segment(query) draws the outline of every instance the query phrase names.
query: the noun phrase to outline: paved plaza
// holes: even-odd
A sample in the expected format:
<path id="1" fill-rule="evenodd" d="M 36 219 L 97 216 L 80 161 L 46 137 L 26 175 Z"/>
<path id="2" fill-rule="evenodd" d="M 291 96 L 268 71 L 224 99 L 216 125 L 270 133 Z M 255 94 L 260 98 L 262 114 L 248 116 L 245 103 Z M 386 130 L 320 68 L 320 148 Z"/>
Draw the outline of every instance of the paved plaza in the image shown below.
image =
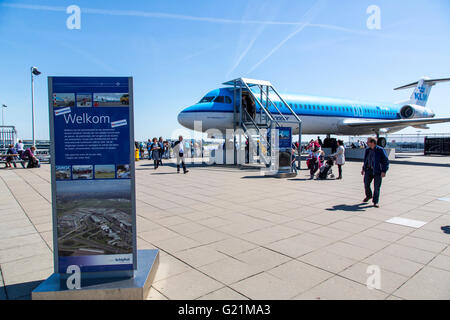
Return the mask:
<path id="1" fill-rule="evenodd" d="M 383 182 L 380 210 L 360 203 L 364 197 L 360 163 L 350 162 L 344 166 L 344 181 L 309 181 L 308 171 L 300 171 L 298 178 L 282 180 L 261 176 L 258 170 L 202 166 L 190 168 L 190 173 L 177 175 L 172 163 L 155 171 L 151 161 L 139 161 L 136 168 L 138 249 L 160 248 L 161 252 L 159 269 L 147 299 L 450 299 L 450 202 L 444 200 L 450 198 L 450 158 L 436 157 L 405 156 L 391 166 L 388 176 Z M 30 291 L 53 272 L 50 167 L 44 164 L 40 169 L 0 169 L 0 299 L 30 299 Z M 427 223 L 419 229 L 385 222 L 395 216 Z M 380 270 L 380 288 L 370 290 L 366 284 L 374 267 Z"/>

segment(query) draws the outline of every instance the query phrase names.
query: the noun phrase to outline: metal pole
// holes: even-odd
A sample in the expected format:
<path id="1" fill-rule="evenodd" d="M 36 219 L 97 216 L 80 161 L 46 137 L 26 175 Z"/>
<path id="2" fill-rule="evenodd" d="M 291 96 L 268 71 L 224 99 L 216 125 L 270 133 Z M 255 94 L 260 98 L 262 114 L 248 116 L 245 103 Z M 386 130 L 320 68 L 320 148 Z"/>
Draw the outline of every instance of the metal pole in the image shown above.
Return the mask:
<path id="1" fill-rule="evenodd" d="M 31 67 L 31 87 L 32 111 L 32 145 L 35 146 L 35 122 L 34 105 L 34 79 L 32 69 Z"/>

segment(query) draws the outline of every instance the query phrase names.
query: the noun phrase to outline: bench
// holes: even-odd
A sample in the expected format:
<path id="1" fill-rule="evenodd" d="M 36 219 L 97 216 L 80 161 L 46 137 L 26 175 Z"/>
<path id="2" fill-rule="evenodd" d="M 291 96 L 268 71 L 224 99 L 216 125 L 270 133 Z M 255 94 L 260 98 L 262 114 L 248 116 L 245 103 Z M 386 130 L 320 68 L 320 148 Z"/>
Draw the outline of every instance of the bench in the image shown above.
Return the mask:
<path id="1" fill-rule="evenodd" d="M 20 155 L 18 154 L 0 154 L 0 163 L 2 163 L 6 165 L 9 162 L 5 159 L 7 159 L 7 157 L 13 157 L 13 158 L 9 163 L 13 164 L 15 168 L 17 168 L 16 164 L 18 163 L 22 165 L 23 168 L 25 168 L 25 164 L 26 160 L 20 159 Z"/>

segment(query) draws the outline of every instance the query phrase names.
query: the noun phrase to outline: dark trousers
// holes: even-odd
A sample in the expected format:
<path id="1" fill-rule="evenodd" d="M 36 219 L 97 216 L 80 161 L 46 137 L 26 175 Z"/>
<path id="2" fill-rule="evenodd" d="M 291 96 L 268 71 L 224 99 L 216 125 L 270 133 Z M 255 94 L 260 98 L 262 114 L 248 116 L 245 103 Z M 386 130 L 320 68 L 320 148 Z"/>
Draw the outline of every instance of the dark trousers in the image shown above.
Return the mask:
<path id="1" fill-rule="evenodd" d="M 338 165 L 339 177 L 342 178 L 342 165 Z"/>
<path id="2" fill-rule="evenodd" d="M 313 176 L 314 176 L 314 174 L 318 171 L 319 167 L 319 163 L 318 161 L 314 161 L 311 165 L 310 171 L 310 175 Z"/>
<path id="3" fill-rule="evenodd" d="M 378 204 L 379 202 L 380 193 L 380 189 L 382 184 L 382 179 L 381 175 L 374 175 L 373 171 L 371 170 L 366 170 L 365 172 L 364 181 L 366 197 L 369 198 L 373 198 L 373 203 Z M 372 194 L 371 184 L 373 180 L 374 182 L 374 191 Z"/>

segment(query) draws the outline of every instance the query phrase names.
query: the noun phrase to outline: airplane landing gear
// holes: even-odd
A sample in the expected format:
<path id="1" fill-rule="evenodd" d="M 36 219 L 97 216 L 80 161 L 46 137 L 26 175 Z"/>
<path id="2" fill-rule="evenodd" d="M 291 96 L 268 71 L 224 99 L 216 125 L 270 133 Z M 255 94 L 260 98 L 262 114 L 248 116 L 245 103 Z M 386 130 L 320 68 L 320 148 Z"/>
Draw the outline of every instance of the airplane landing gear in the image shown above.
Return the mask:
<path id="1" fill-rule="evenodd" d="M 384 148 L 386 147 L 387 143 L 387 142 L 386 138 L 382 138 L 384 137 L 378 139 L 378 145 Z"/>
<path id="2" fill-rule="evenodd" d="M 382 137 L 379 136 L 379 133 L 377 133 L 377 138 L 378 144 L 377 142 L 378 146 L 379 146 L 383 148 L 385 148 L 387 144 L 387 142 L 386 138 Z"/>

